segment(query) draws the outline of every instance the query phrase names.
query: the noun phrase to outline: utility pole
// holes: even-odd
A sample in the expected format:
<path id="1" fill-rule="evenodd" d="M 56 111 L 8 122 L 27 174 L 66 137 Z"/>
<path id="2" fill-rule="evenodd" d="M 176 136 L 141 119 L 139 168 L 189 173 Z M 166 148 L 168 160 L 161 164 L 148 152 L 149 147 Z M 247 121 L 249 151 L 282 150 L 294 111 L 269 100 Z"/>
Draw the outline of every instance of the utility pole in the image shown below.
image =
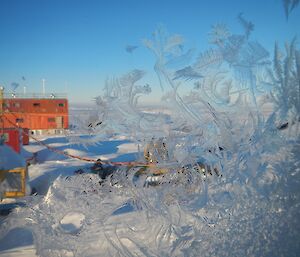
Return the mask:
<path id="1" fill-rule="evenodd" d="M 43 94 L 45 97 L 45 79 L 42 79 L 42 82 Z"/>
<path id="2" fill-rule="evenodd" d="M 3 103 L 4 91 L 4 87 L 0 86 L 0 116 L 2 116 L 3 108 Z"/>
<path id="3" fill-rule="evenodd" d="M 4 119 L 3 115 L 4 103 L 4 87 L 0 86 L 0 120 L 1 128 L 0 141 L 0 145 L 2 140 L 4 133 Z"/>

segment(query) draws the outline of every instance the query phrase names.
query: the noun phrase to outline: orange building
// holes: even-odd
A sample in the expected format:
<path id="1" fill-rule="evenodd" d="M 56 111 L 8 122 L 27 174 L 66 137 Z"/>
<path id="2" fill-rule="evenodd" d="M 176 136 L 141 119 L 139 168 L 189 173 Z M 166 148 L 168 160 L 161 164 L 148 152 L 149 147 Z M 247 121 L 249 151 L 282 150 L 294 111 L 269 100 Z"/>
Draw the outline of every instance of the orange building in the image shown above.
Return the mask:
<path id="1" fill-rule="evenodd" d="M 68 100 L 65 98 L 54 98 L 53 96 L 48 98 L 44 97 L 38 98 L 3 98 L 3 109 L 2 116 L 3 114 L 2 123 L 4 124 L 1 124 L 3 128 L 9 128 L 13 127 L 13 125 L 31 130 L 32 133 L 58 133 L 68 128 L 69 124 L 68 109 Z"/>

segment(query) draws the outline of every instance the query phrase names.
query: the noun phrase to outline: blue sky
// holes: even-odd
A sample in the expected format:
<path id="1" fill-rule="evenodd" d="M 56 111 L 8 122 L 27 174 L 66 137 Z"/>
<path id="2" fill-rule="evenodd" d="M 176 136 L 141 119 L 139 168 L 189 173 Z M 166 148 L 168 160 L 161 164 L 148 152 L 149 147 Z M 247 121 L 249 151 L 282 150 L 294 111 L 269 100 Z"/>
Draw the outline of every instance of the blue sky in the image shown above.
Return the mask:
<path id="1" fill-rule="evenodd" d="M 154 57 L 142 44 L 142 39 L 151 37 L 151 33 L 162 23 L 170 33 L 180 34 L 184 36 L 188 47 L 197 48 L 197 53 L 208 48 L 207 35 L 212 25 L 218 23 L 226 23 L 233 33 L 243 33 L 237 21 L 237 15 L 242 11 L 245 18 L 252 21 L 255 25 L 255 29 L 251 37 L 271 51 L 276 40 L 282 43 L 300 34 L 300 7 L 296 8 L 291 14 L 287 22 L 281 0 L 176 0 L 161 1 L 131 0 L 100 0 L 96 1 L 56 0 L 0 0 L 0 84 L 9 90 L 12 82 L 20 83 L 21 87 L 25 82 L 28 92 L 42 92 L 41 79 L 46 78 L 46 92 L 67 92 L 71 103 L 86 102 L 91 102 L 92 98 L 102 93 L 105 79 L 112 76 L 119 76 L 134 68 L 142 69 L 148 71 L 145 79 L 154 89 L 148 100 L 156 99 L 159 92 L 158 81 L 153 71 Z M 131 54 L 125 51 L 126 45 L 137 45 L 140 47 Z M 26 82 L 22 81 L 22 76 L 26 77 Z"/>

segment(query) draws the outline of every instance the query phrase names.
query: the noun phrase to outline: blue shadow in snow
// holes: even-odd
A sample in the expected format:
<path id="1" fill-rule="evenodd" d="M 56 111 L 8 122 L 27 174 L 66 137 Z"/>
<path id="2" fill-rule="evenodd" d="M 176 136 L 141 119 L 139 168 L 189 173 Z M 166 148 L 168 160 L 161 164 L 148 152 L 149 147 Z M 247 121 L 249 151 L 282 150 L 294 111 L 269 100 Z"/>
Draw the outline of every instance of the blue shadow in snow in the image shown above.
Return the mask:
<path id="1" fill-rule="evenodd" d="M 13 248 L 31 245 L 33 244 L 33 236 L 30 230 L 22 228 L 15 228 L 8 232 L 0 241 L 0 253 L 1 255 L 1 251 L 5 251 Z"/>

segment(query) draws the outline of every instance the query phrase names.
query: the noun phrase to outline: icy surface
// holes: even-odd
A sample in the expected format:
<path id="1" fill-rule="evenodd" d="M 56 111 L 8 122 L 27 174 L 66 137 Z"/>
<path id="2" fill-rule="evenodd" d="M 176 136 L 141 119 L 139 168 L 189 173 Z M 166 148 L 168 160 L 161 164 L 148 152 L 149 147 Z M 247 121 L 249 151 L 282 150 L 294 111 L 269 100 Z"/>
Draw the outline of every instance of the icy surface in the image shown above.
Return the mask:
<path id="1" fill-rule="evenodd" d="M 187 170 L 170 170 L 157 180 L 156 186 L 144 186 L 148 175 L 137 175 L 138 168 L 125 169 L 121 168 L 107 179 L 103 180 L 94 174 L 84 174 L 75 176 L 58 178 L 50 188 L 45 197 L 39 196 L 27 200 L 28 208 L 15 211 L 1 228 L 2 234 L 5 229 L 17 227 L 26 227 L 32 231 L 38 254 L 42 256 L 63 256 L 67 253 L 76 256 L 198 256 L 220 255 L 225 256 L 238 256 L 242 254 L 257 256 L 295 256 L 299 250 L 299 158 L 299 143 L 293 147 L 284 147 L 280 153 L 261 156 L 270 163 L 259 175 L 255 172 L 258 164 L 252 159 L 250 166 L 237 174 L 234 166 L 228 168 L 228 172 L 223 172 L 223 177 L 205 176 L 193 169 Z M 233 174 L 238 177 L 233 179 L 228 175 Z M 280 157 L 286 160 L 279 161 Z"/>

